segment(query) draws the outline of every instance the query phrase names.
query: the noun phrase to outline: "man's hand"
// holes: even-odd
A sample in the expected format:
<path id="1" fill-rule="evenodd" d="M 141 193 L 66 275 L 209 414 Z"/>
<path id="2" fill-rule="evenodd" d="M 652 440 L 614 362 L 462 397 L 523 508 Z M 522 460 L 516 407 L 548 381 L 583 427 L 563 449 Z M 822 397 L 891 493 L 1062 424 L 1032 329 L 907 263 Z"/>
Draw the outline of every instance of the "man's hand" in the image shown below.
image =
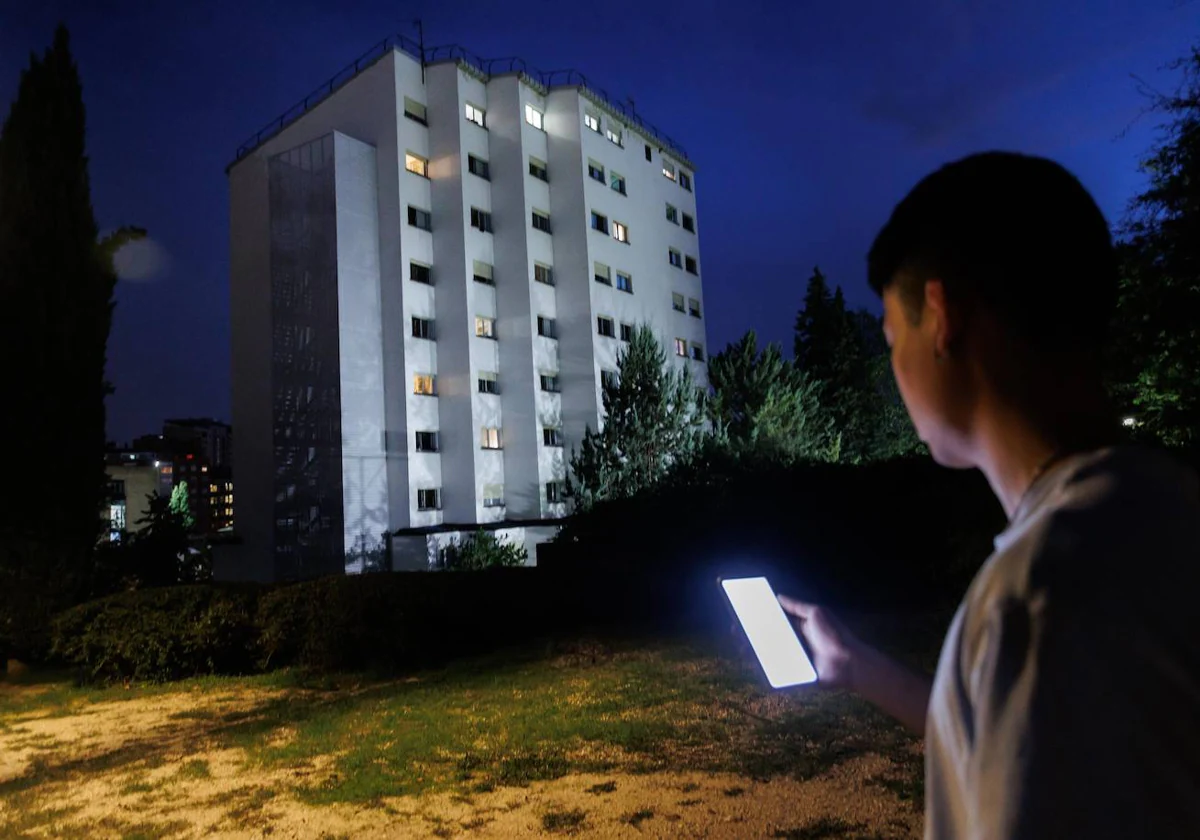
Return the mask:
<path id="1" fill-rule="evenodd" d="M 820 682 L 827 687 L 857 689 L 855 669 L 855 661 L 863 650 L 863 645 L 844 624 L 825 608 L 802 602 L 783 595 L 777 595 L 778 599 L 785 612 L 794 618 L 793 623 L 807 645 Z"/>

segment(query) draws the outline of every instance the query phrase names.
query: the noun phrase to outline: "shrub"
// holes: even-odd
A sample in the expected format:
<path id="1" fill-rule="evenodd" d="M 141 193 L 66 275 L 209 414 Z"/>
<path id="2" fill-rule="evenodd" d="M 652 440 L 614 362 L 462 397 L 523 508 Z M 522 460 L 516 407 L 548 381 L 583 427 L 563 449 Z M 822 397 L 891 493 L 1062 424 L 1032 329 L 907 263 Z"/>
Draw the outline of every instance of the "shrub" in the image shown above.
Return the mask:
<path id="1" fill-rule="evenodd" d="M 191 586 L 141 590 L 109 596 L 71 608 L 54 619 L 52 653 L 80 670 L 83 679 L 100 681 L 129 680 L 162 681 L 213 673 L 243 673 L 253 667 L 255 589 L 206 586 Z"/>
<path id="2" fill-rule="evenodd" d="M 468 571 L 499 567 L 525 566 L 529 554 L 523 545 L 511 541 L 498 539 L 493 532 L 479 530 L 448 546 L 445 553 L 444 569 L 454 571 Z"/>

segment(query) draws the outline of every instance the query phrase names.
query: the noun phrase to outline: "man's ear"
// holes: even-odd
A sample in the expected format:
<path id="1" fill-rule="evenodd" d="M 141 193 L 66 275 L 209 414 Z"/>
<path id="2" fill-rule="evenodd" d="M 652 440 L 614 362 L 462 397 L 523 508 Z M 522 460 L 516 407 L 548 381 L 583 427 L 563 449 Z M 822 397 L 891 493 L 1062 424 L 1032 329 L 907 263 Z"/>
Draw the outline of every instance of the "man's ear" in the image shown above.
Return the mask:
<path id="1" fill-rule="evenodd" d="M 937 358 L 942 359 L 949 357 L 957 336 L 957 322 L 946 299 L 944 283 L 939 279 L 934 278 L 926 281 L 924 291 L 924 300 L 925 312 L 923 316 L 930 319 L 930 326 L 934 331 L 934 348 Z"/>

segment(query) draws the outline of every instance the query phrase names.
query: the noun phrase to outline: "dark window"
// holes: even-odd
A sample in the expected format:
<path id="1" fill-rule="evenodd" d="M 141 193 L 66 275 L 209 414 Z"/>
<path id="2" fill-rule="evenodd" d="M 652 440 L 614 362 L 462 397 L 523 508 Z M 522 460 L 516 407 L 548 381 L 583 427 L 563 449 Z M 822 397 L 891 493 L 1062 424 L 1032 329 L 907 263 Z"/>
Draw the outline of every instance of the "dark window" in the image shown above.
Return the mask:
<path id="1" fill-rule="evenodd" d="M 471 226 L 485 232 L 492 232 L 492 220 L 491 213 L 477 208 L 471 207 Z"/>
<path id="2" fill-rule="evenodd" d="M 499 394 L 498 380 L 493 376 L 486 376 L 478 378 L 478 389 L 479 393 L 494 394 Z"/>
<path id="3" fill-rule="evenodd" d="M 556 325 L 555 319 L 550 318 L 543 316 L 538 316 L 537 321 L 537 327 L 538 335 L 551 338 L 557 338 Z"/>
<path id="4" fill-rule="evenodd" d="M 432 283 L 430 266 L 414 262 L 410 262 L 410 280 L 427 284 Z"/>
<path id="5" fill-rule="evenodd" d="M 440 509 L 440 489 L 418 489 L 417 494 L 417 505 L 419 510 L 435 510 Z"/>
<path id="6" fill-rule="evenodd" d="M 632 340 L 633 330 L 633 325 L 625 323 L 621 323 L 620 326 L 620 341 L 629 342 Z"/>
<path id="7" fill-rule="evenodd" d="M 679 185 L 690 192 L 692 189 L 691 179 L 689 174 L 681 170 L 679 173 Z"/>
<path id="8" fill-rule="evenodd" d="M 547 233 L 551 233 L 550 220 L 549 215 L 536 210 L 532 211 L 532 226 L 536 229 Z"/>
<path id="9" fill-rule="evenodd" d="M 548 170 L 545 163 L 532 157 L 529 161 L 529 174 L 543 181 L 548 181 Z"/>
<path id="10" fill-rule="evenodd" d="M 474 261 L 473 266 L 473 281 L 490 285 L 494 285 L 494 271 L 491 265 L 478 261 Z"/>
<path id="11" fill-rule="evenodd" d="M 469 172 L 486 180 L 490 180 L 490 171 L 488 162 L 473 155 L 468 155 L 468 166 Z"/>
<path id="12" fill-rule="evenodd" d="M 566 497 L 566 491 L 564 482 L 555 481 L 546 483 L 546 494 L 548 503 L 562 503 Z"/>
<path id="13" fill-rule="evenodd" d="M 688 305 L 689 313 L 692 317 L 701 318 L 701 313 L 700 302 L 695 299 L 688 299 Z"/>
<path id="14" fill-rule="evenodd" d="M 685 270 L 690 273 L 697 274 L 698 270 L 696 257 L 688 256 L 685 259 Z"/>
<path id="15" fill-rule="evenodd" d="M 604 388 L 611 389 L 616 388 L 618 384 L 618 378 L 617 371 L 613 370 L 601 370 L 601 383 Z"/>
<path id="16" fill-rule="evenodd" d="M 439 451 L 439 446 L 438 433 L 433 431 L 418 431 L 416 434 L 416 450 L 419 452 L 435 452 Z"/>
<path id="17" fill-rule="evenodd" d="M 670 265 L 677 267 L 682 267 L 682 255 L 673 249 L 669 249 L 668 256 Z"/>
<path id="18" fill-rule="evenodd" d="M 650 145 L 646 144 L 645 147 L 645 158 L 648 162 L 652 160 L 652 150 Z"/>
<path id="19" fill-rule="evenodd" d="M 599 335 L 607 337 L 613 337 L 615 336 L 613 319 L 603 316 L 599 316 L 597 319 L 598 331 Z"/>
<path id="20" fill-rule="evenodd" d="M 431 214 L 427 211 L 408 205 L 408 224 L 427 231 L 431 231 Z"/>
<path id="21" fill-rule="evenodd" d="M 621 272 L 617 272 L 616 277 L 616 289 L 632 294 L 633 293 L 632 280 L 630 275 Z"/>
<path id="22" fill-rule="evenodd" d="M 560 383 L 558 375 L 552 375 L 542 374 L 540 377 L 540 387 L 542 391 L 554 393 L 560 392 Z"/>
<path id="23" fill-rule="evenodd" d="M 682 217 L 682 225 L 685 230 L 691 232 L 695 233 L 694 221 L 693 217 L 685 213 Z"/>
<path id="24" fill-rule="evenodd" d="M 626 182 L 624 177 L 616 173 L 610 173 L 610 185 L 613 190 L 618 192 L 623 195 L 626 195 Z"/>
<path id="25" fill-rule="evenodd" d="M 425 105 L 409 98 L 405 96 L 404 101 L 404 116 L 423 125 L 427 125 L 427 111 Z"/>
<path id="26" fill-rule="evenodd" d="M 592 179 L 603 183 L 605 179 L 605 174 L 603 166 L 590 161 L 588 162 L 588 174 Z"/>
<path id="27" fill-rule="evenodd" d="M 703 348 L 699 345 L 693 344 L 691 350 L 692 348 L 692 358 L 699 361 L 703 361 L 705 357 Z"/>
<path id="28" fill-rule="evenodd" d="M 543 430 L 543 441 L 545 446 L 554 447 L 561 447 L 564 445 L 562 432 L 560 428 L 554 427 L 545 427 Z"/>
<path id="29" fill-rule="evenodd" d="M 412 322 L 412 336 L 416 338 L 434 340 L 434 321 L 430 319 L 426 319 L 414 316 L 411 320 Z"/>
<path id="30" fill-rule="evenodd" d="M 551 267 L 539 264 L 535 264 L 534 269 L 534 280 L 548 285 L 553 285 L 553 277 Z"/>
<path id="31" fill-rule="evenodd" d="M 591 214 L 591 228 L 606 234 L 609 232 L 607 217 L 593 211 Z"/>

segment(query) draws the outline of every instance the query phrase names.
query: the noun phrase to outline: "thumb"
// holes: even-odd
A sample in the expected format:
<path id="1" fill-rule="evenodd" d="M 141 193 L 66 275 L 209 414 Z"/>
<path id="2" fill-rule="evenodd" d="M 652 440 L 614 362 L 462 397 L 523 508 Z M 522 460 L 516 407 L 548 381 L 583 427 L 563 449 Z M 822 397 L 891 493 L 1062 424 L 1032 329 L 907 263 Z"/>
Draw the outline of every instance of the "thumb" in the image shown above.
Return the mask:
<path id="1" fill-rule="evenodd" d="M 777 599 L 784 611 L 800 619 L 809 619 L 815 614 L 816 606 L 805 602 L 799 601 L 785 595 L 779 594 Z"/>

